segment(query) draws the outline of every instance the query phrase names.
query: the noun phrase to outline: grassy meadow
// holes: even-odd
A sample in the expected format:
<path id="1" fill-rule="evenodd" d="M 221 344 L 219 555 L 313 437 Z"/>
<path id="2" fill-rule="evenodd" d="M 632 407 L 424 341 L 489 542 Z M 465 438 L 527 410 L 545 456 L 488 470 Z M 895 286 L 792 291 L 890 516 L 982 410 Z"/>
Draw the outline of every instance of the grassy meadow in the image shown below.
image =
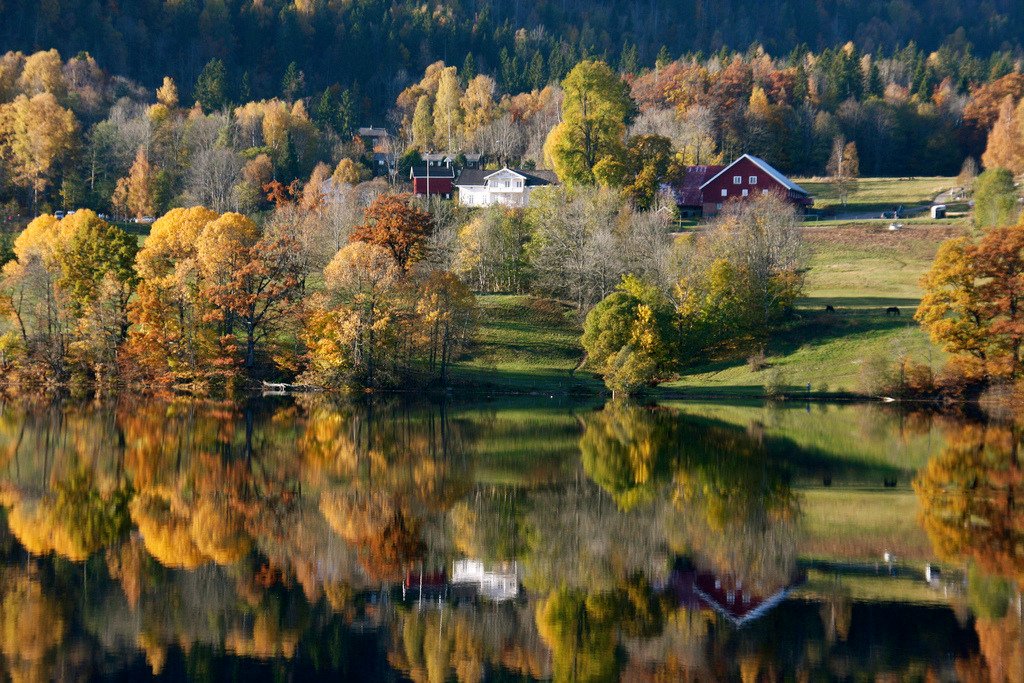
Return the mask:
<path id="1" fill-rule="evenodd" d="M 805 297 L 798 302 L 798 319 L 774 338 L 768 349 L 768 366 L 756 371 L 740 360 L 702 364 L 663 388 L 684 393 L 729 396 L 760 396 L 769 380 L 780 384 L 789 392 L 805 392 L 808 384 L 815 395 L 860 393 L 865 387 L 865 363 L 878 359 L 889 359 L 905 354 L 938 370 L 945 361 L 943 352 L 932 345 L 912 317 L 921 296 L 920 279 L 928 269 L 941 242 L 962 233 L 963 228 L 954 224 L 913 225 L 892 233 L 883 226 L 865 225 L 854 227 L 808 228 L 805 232 L 810 251 Z M 900 308 L 900 316 L 885 313 L 891 305 Z M 829 304 L 835 308 L 834 314 L 824 310 Z"/>
<path id="2" fill-rule="evenodd" d="M 814 210 L 826 212 L 873 213 L 892 212 L 898 205 L 907 208 L 931 203 L 936 196 L 957 186 L 957 179 L 953 177 L 915 177 L 911 178 L 862 178 L 857 181 L 844 206 L 833 184 L 825 178 L 815 178 L 799 179 L 795 181 L 810 193 L 815 199 Z"/>
<path id="3" fill-rule="evenodd" d="M 662 385 L 655 395 L 684 397 L 709 396 L 734 398 L 763 396 L 765 383 L 780 385 L 788 392 L 819 396 L 858 394 L 865 388 L 865 363 L 904 354 L 938 369 L 945 361 L 942 351 L 933 346 L 912 318 L 921 295 L 920 278 L 927 271 L 941 242 L 967 230 L 965 220 L 914 219 L 898 231 L 887 230 L 888 222 L 868 220 L 831 225 L 809 224 L 804 228 L 810 254 L 805 297 L 798 302 L 798 318 L 774 338 L 768 349 L 768 366 L 754 370 L 743 360 L 699 363 L 678 379 Z M 580 322 L 567 306 L 522 295 L 480 295 L 481 326 L 476 347 L 457 363 L 453 375 L 461 389 L 519 392 L 582 393 L 602 391 L 601 383 L 591 372 L 574 370 L 584 354 L 579 344 Z M 955 178 L 914 178 L 910 179 L 863 179 L 851 198 L 862 206 L 924 203 L 955 184 Z M 812 180 L 800 182 L 826 205 L 836 198 L 828 183 Z M 885 314 L 890 305 L 900 308 L 900 316 Z M 835 313 L 824 312 L 827 305 L 835 307 Z"/>

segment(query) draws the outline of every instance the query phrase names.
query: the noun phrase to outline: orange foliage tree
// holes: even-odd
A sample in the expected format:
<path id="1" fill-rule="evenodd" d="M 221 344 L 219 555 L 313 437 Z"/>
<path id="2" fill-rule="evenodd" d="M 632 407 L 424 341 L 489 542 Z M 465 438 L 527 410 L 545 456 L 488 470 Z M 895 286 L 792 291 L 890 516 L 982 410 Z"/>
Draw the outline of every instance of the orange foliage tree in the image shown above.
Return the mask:
<path id="1" fill-rule="evenodd" d="M 388 250 L 399 267 L 406 270 L 423 255 L 424 243 L 433 230 L 433 220 L 428 212 L 419 210 L 411 204 L 411 194 L 381 194 L 364 211 L 365 222 L 355 227 L 349 239 L 353 242 L 360 241 L 378 245 Z"/>
<path id="2" fill-rule="evenodd" d="M 976 245 L 966 238 L 950 239 L 940 247 L 933 266 L 923 279 L 925 293 L 915 317 L 932 338 L 977 374 L 984 377 L 1020 378 L 1024 372 L 1024 234 L 1024 225 L 991 229 Z"/>

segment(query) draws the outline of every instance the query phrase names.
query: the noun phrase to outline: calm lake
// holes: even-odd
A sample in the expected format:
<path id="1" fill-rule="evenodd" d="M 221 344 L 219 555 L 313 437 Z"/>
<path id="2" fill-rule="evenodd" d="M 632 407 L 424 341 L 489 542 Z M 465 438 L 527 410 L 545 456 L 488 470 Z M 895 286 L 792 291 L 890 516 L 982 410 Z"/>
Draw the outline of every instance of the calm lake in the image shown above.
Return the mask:
<path id="1" fill-rule="evenodd" d="M 473 403 L 348 405 L 319 398 L 267 399 L 237 405 L 126 400 L 112 404 L 4 404 L 0 413 L 0 654 L 4 676 L 15 680 L 145 679 L 196 680 L 721 680 L 1024 680 L 1024 649 L 1019 582 L 1024 575 L 1024 474 L 1017 457 L 1024 439 L 1017 425 L 958 416 L 901 413 L 878 405 L 672 403 L 655 406 L 580 404 L 542 398 Z"/>

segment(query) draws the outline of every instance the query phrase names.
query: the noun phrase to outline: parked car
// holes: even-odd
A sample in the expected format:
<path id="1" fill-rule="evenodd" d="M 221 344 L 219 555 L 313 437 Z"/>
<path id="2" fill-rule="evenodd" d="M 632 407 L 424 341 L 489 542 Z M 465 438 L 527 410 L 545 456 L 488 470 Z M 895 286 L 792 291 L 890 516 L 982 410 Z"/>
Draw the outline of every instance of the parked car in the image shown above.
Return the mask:
<path id="1" fill-rule="evenodd" d="M 66 214 L 65 213 L 64 211 L 56 211 L 54 214 L 55 218 L 59 220 L 64 218 Z"/>

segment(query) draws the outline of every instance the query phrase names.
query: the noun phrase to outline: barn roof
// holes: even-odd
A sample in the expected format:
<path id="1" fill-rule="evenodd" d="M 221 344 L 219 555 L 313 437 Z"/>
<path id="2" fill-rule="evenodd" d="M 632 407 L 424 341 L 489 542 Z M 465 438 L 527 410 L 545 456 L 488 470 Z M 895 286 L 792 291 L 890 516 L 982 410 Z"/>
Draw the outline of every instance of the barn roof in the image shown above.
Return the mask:
<path id="1" fill-rule="evenodd" d="M 676 197 L 677 204 L 684 206 L 701 206 L 703 201 L 701 188 L 706 181 L 720 172 L 725 167 L 721 165 L 697 165 L 688 166 L 681 182 L 672 187 Z"/>
<path id="2" fill-rule="evenodd" d="M 767 173 L 774 179 L 789 190 L 805 195 L 810 195 L 807 191 L 792 181 L 765 161 L 755 156 L 748 154 L 744 154 L 722 169 L 712 177 L 707 179 L 699 188 L 702 189 L 720 176 L 728 172 L 729 169 L 744 159 L 748 159 Z"/>

